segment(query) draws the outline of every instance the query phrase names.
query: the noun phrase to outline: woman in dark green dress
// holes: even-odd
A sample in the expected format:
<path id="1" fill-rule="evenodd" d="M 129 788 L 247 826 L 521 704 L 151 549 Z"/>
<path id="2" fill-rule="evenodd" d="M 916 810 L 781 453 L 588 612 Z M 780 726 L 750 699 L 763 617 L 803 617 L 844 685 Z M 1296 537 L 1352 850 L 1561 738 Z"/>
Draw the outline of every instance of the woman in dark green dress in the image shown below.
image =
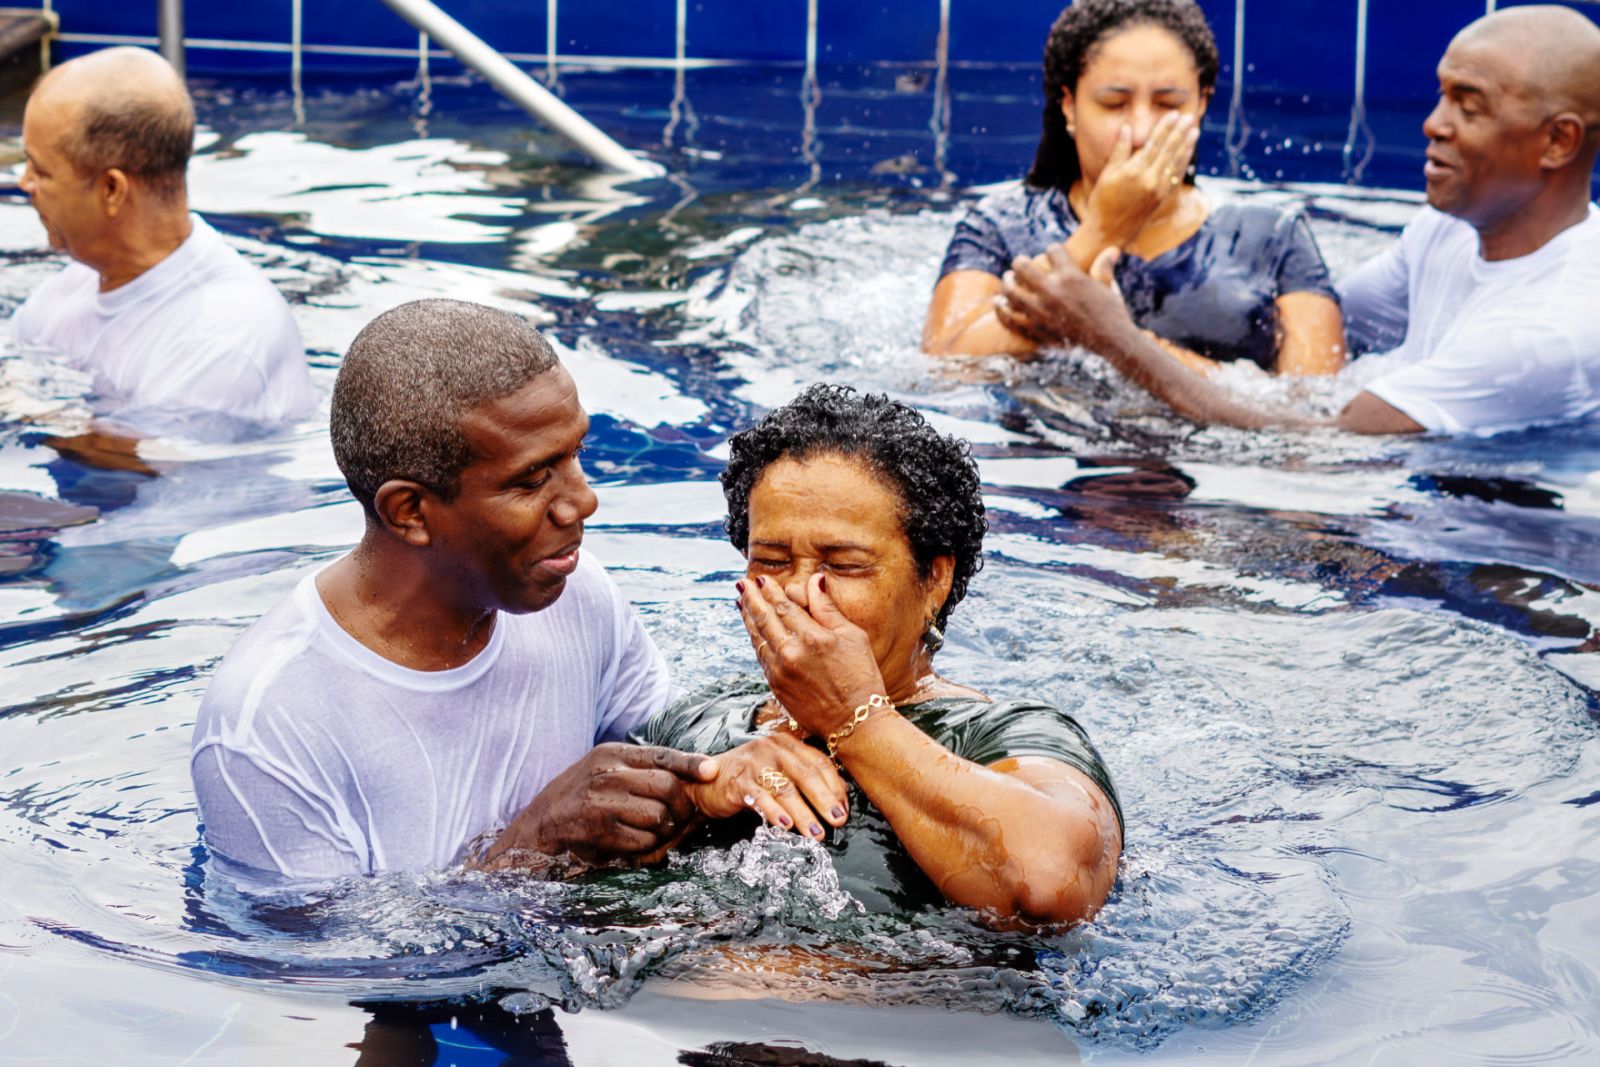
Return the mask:
<path id="1" fill-rule="evenodd" d="M 833 853 L 842 886 L 875 911 L 900 911 L 946 901 L 1032 922 L 1069 922 L 1093 916 L 1111 890 L 1122 845 L 1121 811 L 1111 779 L 1083 730 L 1069 714 L 1032 698 L 994 699 L 941 677 L 932 666 L 947 620 L 980 565 L 985 519 L 977 470 L 964 441 L 939 434 L 909 405 L 820 384 L 733 439 L 724 485 L 729 539 L 748 559 L 738 603 L 764 677 L 730 680 L 681 701 L 647 724 L 637 740 L 719 756 L 717 780 L 691 789 L 713 837 L 749 831 L 737 814 L 754 809 L 766 822 L 820 839 Z"/>

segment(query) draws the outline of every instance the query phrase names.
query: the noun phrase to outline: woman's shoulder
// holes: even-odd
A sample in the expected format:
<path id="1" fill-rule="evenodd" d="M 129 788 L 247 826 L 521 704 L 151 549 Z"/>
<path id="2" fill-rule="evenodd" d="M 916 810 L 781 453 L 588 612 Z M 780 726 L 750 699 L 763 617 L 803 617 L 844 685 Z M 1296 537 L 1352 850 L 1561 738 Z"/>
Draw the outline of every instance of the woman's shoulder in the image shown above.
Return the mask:
<path id="1" fill-rule="evenodd" d="M 725 677 L 681 696 L 652 718 L 638 731 L 636 739 L 646 743 L 708 753 L 723 751 L 752 735 L 754 714 L 769 699 L 770 691 L 759 675 Z"/>
<path id="2" fill-rule="evenodd" d="M 967 697 L 941 697 L 905 710 L 912 721 L 928 735 L 960 757 L 985 766 L 1010 758 L 1039 757 L 1061 761 L 1086 774 L 1106 795 L 1116 810 L 1119 826 L 1122 820 L 1120 803 L 1109 769 L 1076 716 L 1045 698 L 1021 696 L 993 700 Z"/>
<path id="3" fill-rule="evenodd" d="M 1062 738 L 1073 744 L 1088 741 L 1086 731 L 1072 714 L 1046 699 L 1027 696 L 994 699 L 976 695 L 951 695 L 936 698 L 903 710 L 927 732 L 937 737 L 941 734 L 954 734 L 985 749 L 1000 745 L 1007 748 L 1021 740 L 1031 737 L 1049 741 L 1053 748 Z M 1002 758 L 1015 752 L 996 752 L 994 758 Z"/>
<path id="4" fill-rule="evenodd" d="M 997 217 L 1036 215 L 1042 213 L 1071 215 L 1065 194 L 1057 188 L 1035 186 L 1023 180 L 1015 180 L 987 187 L 972 205 L 970 210 Z"/>
<path id="5" fill-rule="evenodd" d="M 1217 229 L 1228 230 L 1246 237 L 1253 236 L 1259 239 L 1270 239 L 1291 231 L 1304 219 L 1304 209 L 1300 204 L 1271 202 L 1252 198 L 1246 199 L 1232 198 L 1215 202 L 1206 224 Z"/>

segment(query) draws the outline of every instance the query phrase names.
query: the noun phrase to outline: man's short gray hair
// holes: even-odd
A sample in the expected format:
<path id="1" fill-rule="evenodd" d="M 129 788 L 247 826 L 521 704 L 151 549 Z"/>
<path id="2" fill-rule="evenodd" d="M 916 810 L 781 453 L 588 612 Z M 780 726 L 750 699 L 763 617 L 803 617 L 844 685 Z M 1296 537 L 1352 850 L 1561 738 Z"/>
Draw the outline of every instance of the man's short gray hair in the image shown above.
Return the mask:
<path id="1" fill-rule="evenodd" d="M 383 483 L 398 479 L 417 482 L 449 501 L 459 490 L 459 476 L 473 457 L 460 425 L 464 416 L 478 406 L 512 394 L 560 362 L 547 340 L 527 321 L 503 311 L 463 301 L 430 298 L 405 304 L 378 316 L 359 333 L 345 357 L 334 386 L 330 422 L 334 455 L 351 491 L 370 515 L 375 515 L 374 498 Z"/>
<path id="2" fill-rule="evenodd" d="M 195 119 L 193 106 L 186 93 L 179 101 L 142 93 L 121 96 L 107 91 L 84 103 L 78 128 L 68 131 L 59 144 L 62 152 L 78 172 L 97 176 L 113 168 L 122 170 L 164 200 L 173 200 L 184 192 L 187 166 L 193 150 Z"/>

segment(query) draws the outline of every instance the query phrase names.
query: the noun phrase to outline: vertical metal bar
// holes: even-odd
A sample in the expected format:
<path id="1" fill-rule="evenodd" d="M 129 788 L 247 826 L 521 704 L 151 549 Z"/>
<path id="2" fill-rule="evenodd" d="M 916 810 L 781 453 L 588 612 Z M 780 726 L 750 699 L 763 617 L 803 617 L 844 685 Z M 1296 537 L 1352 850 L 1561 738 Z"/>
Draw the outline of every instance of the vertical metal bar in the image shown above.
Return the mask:
<path id="1" fill-rule="evenodd" d="M 171 64 L 181 77 L 186 76 L 184 45 L 184 13 L 183 0 L 158 0 L 158 32 L 160 53 Z"/>
<path id="2" fill-rule="evenodd" d="M 1243 150 L 1248 140 L 1250 129 L 1245 118 L 1243 106 L 1246 0 L 1236 0 L 1235 28 L 1233 62 L 1233 84 L 1225 140 L 1231 176 L 1239 177 L 1243 169 Z"/>
<path id="3" fill-rule="evenodd" d="M 427 139 L 429 132 L 428 124 L 432 109 L 431 92 L 431 52 L 429 35 L 424 31 L 419 31 L 418 46 L 418 65 L 417 76 L 418 86 L 417 115 L 413 127 L 419 139 Z"/>
<path id="4" fill-rule="evenodd" d="M 303 0 L 292 0 L 291 9 L 291 81 L 295 122 L 297 126 L 303 126 L 305 122 L 303 83 Z"/>
<path id="5" fill-rule="evenodd" d="M 821 173 L 820 161 L 817 154 L 816 123 L 816 112 L 820 99 L 820 88 L 817 75 L 818 0 L 807 0 L 806 63 L 802 89 L 803 123 L 801 149 L 802 161 L 809 165 L 810 171 L 808 180 L 802 184 L 802 189 L 808 189 L 820 181 Z"/>
<path id="6" fill-rule="evenodd" d="M 558 70 L 557 66 L 558 46 L 558 14 L 559 0 L 547 0 L 546 68 L 545 84 L 552 89 L 558 89 Z"/>
<path id="7" fill-rule="evenodd" d="M 934 107 L 930 124 L 934 137 L 934 164 L 942 186 L 953 184 L 954 176 L 946 168 L 950 131 L 950 96 L 948 80 L 949 64 L 950 10 L 951 0 L 940 0 L 940 26 L 936 47 L 936 73 L 934 89 Z"/>
<path id="8" fill-rule="evenodd" d="M 687 102 L 686 89 L 686 33 L 688 0 L 676 0 L 676 30 L 674 94 L 669 106 L 668 121 L 663 131 L 662 140 L 663 147 L 672 147 L 676 130 L 683 116 Z"/>
<path id="9" fill-rule="evenodd" d="M 43 36 L 40 41 L 40 69 L 41 73 L 49 72 L 51 65 L 51 41 L 54 31 Z M 53 0 L 42 0 L 41 10 L 48 18 L 53 12 Z"/>
<path id="10" fill-rule="evenodd" d="M 1365 168 L 1375 152 L 1375 139 L 1370 130 L 1365 109 L 1365 89 L 1369 0 L 1358 0 L 1357 13 L 1354 94 L 1349 129 L 1343 151 L 1345 178 L 1350 181 L 1360 181 Z M 1365 137 L 1365 150 L 1359 161 L 1355 161 L 1355 147 L 1358 136 Z"/>

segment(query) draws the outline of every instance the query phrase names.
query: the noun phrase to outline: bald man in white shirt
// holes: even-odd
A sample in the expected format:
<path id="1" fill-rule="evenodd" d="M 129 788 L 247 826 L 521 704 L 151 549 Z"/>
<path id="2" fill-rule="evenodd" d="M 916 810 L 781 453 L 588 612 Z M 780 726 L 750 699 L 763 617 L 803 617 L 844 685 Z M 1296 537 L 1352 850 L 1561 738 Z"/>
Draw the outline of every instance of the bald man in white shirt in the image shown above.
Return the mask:
<path id="1" fill-rule="evenodd" d="M 1440 100 L 1422 127 L 1429 142 L 1424 170 L 1429 203 L 1392 249 L 1339 284 L 1350 334 L 1397 344 L 1367 386 L 1335 419 L 1323 420 L 1249 403 L 1183 365 L 1142 337 L 1114 292 L 1079 269 L 1062 250 L 1051 249 L 1046 263 L 1018 259 L 998 298 L 1000 319 L 1016 332 L 1090 348 L 1188 419 L 1248 428 L 1337 428 L 1364 434 L 1433 432 L 1486 434 L 1600 417 L 1600 319 L 1590 307 L 1600 288 L 1600 211 L 1589 201 L 1600 141 L 1600 27 L 1572 9 L 1547 5 L 1505 9 L 1478 20 L 1457 35 L 1438 66 Z M 1108 282 L 1114 250 L 1092 272 Z"/>
<path id="2" fill-rule="evenodd" d="M 21 346 L 43 349 L 91 375 L 102 413 L 202 411 L 252 423 L 273 423 L 308 416 L 316 407 L 300 335 L 285 301 L 265 276 L 230 247 L 187 203 L 186 168 L 192 149 L 195 119 L 188 91 L 172 67 L 154 53 L 138 48 L 112 48 L 61 64 L 40 81 L 27 105 L 22 132 L 27 164 L 21 183 L 44 225 L 50 246 L 74 260 L 37 289 L 11 319 L 12 335 Z"/>

